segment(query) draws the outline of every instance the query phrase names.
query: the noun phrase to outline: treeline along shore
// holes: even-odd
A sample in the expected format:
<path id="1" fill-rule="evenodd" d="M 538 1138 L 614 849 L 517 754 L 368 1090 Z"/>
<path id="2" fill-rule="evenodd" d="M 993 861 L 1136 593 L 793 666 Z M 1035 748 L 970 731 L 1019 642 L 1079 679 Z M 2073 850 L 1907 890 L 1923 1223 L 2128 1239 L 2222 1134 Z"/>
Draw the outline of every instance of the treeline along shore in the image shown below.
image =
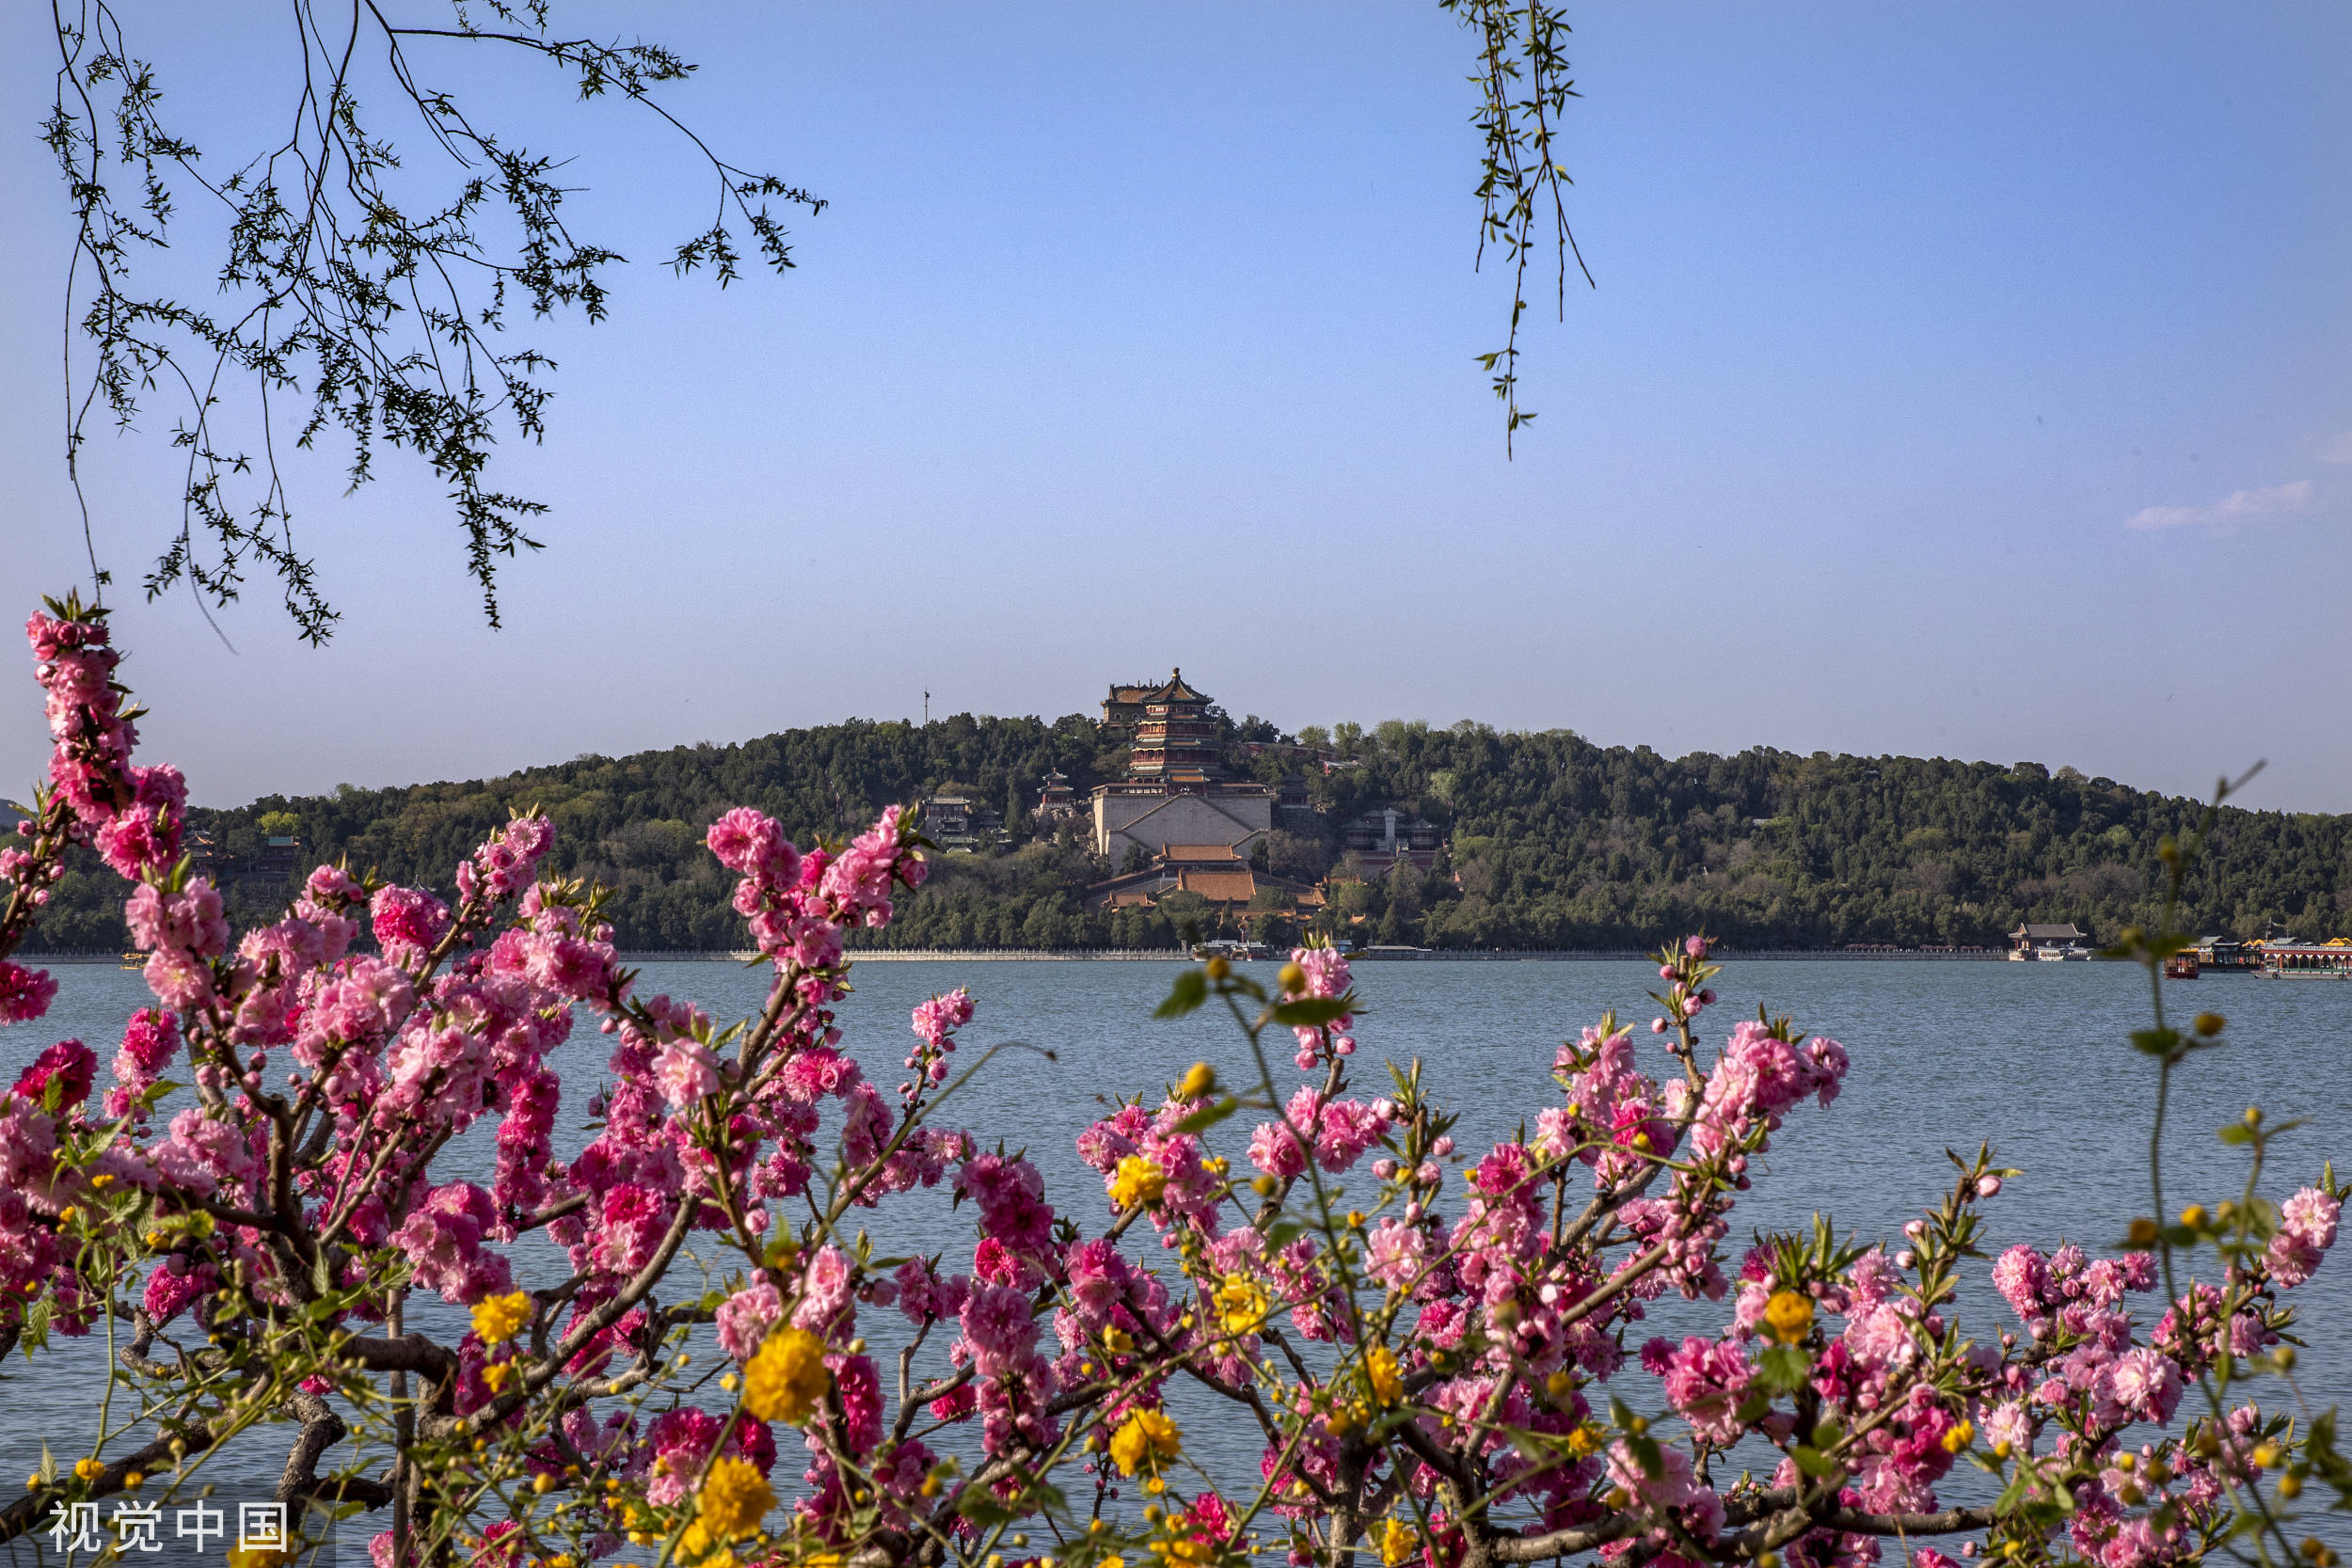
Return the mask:
<path id="1" fill-rule="evenodd" d="M 272 918 L 308 865 L 330 860 L 443 892 L 456 863 L 512 811 L 542 809 L 558 828 L 553 868 L 607 884 L 616 942 L 631 952 L 729 953 L 744 942 L 726 875 L 701 844 L 708 821 L 739 803 L 772 814 L 799 842 L 854 833 L 886 803 L 949 799 L 980 805 L 987 832 L 935 858 L 933 875 L 878 939 L 899 950 L 1173 949 L 1182 928 L 1285 942 L 1316 929 L 1354 942 L 1452 951 L 1629 952 L 1702 927 L 1742 950 L 1841 950 L 1851 943 L 1997 947 L 2020 922 L 2073 923 L 2101 941 L 2156 913 L 2160 840 L 2194 827 L 2202 806 L 2063 768 L 1753 750 L 1727 756 L 1597 746 L 1569 732 L 1512 733 L 1475 723 L 1341 725 L 1292 735 L 1212 710 L 1233 774 L 1283 791 L 1276 827 L 1247 847 L 1262 890 L 1245 905 L 1175 886 L 1114 903 L 1099 891 L 1138 872 L 1100 853 L 1084 810 L 1088 793 L 1128 768 L 1126 737 L 1094 720 L 957 716 L 926 724 L 862 721 L 612 758 L 593 755 L 490 779 L 262 799 L 234 810 L 192 810 L 191 835 L 241 922 Z M 2249 938 L 2285 928 L 2309 941 L 2352 933 L 2352 817 L 2226 809 L 2185 891 L 2191 930 Z M 119 950 L 125 884 L 84 854 L 57 890 L 34 944 L 54 952 Z M 1367 870 L 1350 827 L 1385 809 L 1432 831 L 1434 848 Z M 1077 808 L 1041 818 L 1040 791 L 1056 775 Z"/>

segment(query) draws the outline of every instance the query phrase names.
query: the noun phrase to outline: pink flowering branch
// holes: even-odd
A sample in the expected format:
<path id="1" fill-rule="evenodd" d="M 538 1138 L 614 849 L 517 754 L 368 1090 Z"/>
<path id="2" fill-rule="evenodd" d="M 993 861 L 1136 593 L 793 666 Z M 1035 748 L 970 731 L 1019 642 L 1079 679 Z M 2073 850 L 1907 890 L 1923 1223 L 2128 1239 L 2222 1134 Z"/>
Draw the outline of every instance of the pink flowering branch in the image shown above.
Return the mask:
<path id="1" fill-rule="evenodd" d="M 707 834 L 771 978 L 757 1014 L 724 1027 L 689 1002 L 642 994 L 613 951 L 597 889 L 544 874 L 554 829 L 528 812 L 495 832 L 456 869 L 456 902 L 320 866 L 278 919 L 232 933 L 216 891 L 180 861 L 177 774 L 140 767 L 103 623 L 68 601 L 31 626 L 57 752 L 24 849 L 9 849 L 0 942 L 16 943 L 64 845 L 87 842 L 135 881 L 126 911 L 155 1001 L 127 1025 L 110 1087 L 78 1041 L 52 1045 L 0 1100 L 0 1326 L 26 1340 L 134 1323 L 107 1365 L 171 1434 L 88 1463 L 0 1511 L 0 1532 L 24 1533 L 50 1505 L 119 1487 L 135 1461 L 191 1486 L 203 1459 L 267 1419 L 294 1423 L 279 1492 L 394 1510 L 378 1568 L 456 1560 L 504 1568 L 566 1552 L 583 1566 L 636 1544 L 673 1560 L 985 1562 L 1028 1519 L 1087 1553 L 1195 1561 L 1274 1531 L 1302 1561 L 1419 1553 L 1445 1568 L 1597 1552 L 1610 1568 L 1748 1561 L 1852 1568 L 1888 1538 L 1968 1537 L 2033 1562 L 2070 1551 L 2109 1568 L 2169 1568 L 2249 1528 L 2278 1539 L 2296 1483 L 2340 1463 L 2322 1438 L 2233 1394 L 2251 1374 L 2287 1370 L 2288 1299 L 2334 1244 L 2343 1195 L 2331 1172 L 2276 1206 L 2258 1192 L 2278 1125 L 2249 1117 L 2249 1178 L 2233 1203 L 2157 1226 L 2117 1257 L 2011 1246 L 1990 1270 L 2020 1329 L 1963 1337 L 1957 1307 L 2009 1170 L 1981 1148 L 1901 1237 L 1873 1247 L 1814 1229 L 1730 1250 L 1731 1212 L 1788 1117 L 1836 1099 L 1849 1066 L 1840 1045 L 1763 1018 L 1702 1038 L 1717 970 L 1701 937 L 1661 953 L 1655 1059 L 1611 1016 L 1560 1051 L 1528 1132 L 1482 1152 L 1462 1148 L 1417 1059 L 1376 1099 L 1353 1090 L 1357 995 L 1343 954 L 1301 947 L 1270 988 L 1217 960 L 1183 973 L 1164 1015 L 1219 1002 L 1245 1034 L 1257 1081 L 1232 1093 L 1207 1066 L 1117 1105 L 1076 1142 L 1102 1190 L 1056 1207 L 1035 1164 L 944 1123 L 944 1110 L 995 1053 L 955 1058 L 975 1003 L 961 990 L 921 1004 L 895 1091 L 846 1053 L 834 1008 L 847 990 L 849 932 L 881 927 L 927 870 L 919 821 L 894 806 L 853 840 L 800 847 L 760 812 L 726 812 Z M 1229 1498 L 1186 1453 L 1168 1396 L 1184 1383 L 1248 1412 L 1264 1443 L 1258 1478 Z M 966 1242 L 930 1258 L 874 1259 L 864 1216 L 945 1186 L 973 1223 Z M 558 1160 L 552 1135 L 578 1019 L 609 1042 L 587 1147 Z M 1633 1345 L 1645 1303 L 1667 1291 L 1726 1304 L 1718 1332 Z M 349 1421 L 395 1453 L 392 1479 L 320 1473 Z M 488 1117 L 498 1152 L 487 1184 L 437 1173 L 443 1155 Z M 2124 1305 L 2207 1244 L 2220 1273 L 2166 1292 L 2153 1327 Z M 448 1343 L 406 1327 L 415 1291 L 465 1308 L 472 1330 Z M 1751 1438 L 1779 1457 L 1765 1484 L 1716 1485 L 1716 1462 Z M 807 1457 L 794 1501 L 771 1528 L 779 1433 L 797 1427 Z M 2004 1488 L 1988 1508 L 1946 1507 L 1936 1489 L 1966 1464 Z M 716 1408 L 683 1347 L 707 1326 L 726 1358 Z M 896 1309 L 909 1322 L 887 1395 L 870 1313 Z M 545 1280 L 522 1281 L 527 1233 L 561 1254 Z M 1289 1029 L 1300 1080 L 1285 1089 L 1265 1043 Z M 0 979 L 19 1012 L 47 1002 L 23 969 Z M 2205 1387 L 2210 1415 L 2173 1425 L 2187 1383 Z M 1218 1153 L 1219 1125 L 1247 1109 L 1246 1148 Z M 166 1071 L 184 1049 L 191 1094 L 167 1101 Z M 167 1336 L 184 1312 L 208 1342 L 184 1352 Z M 1128 1485 L 1153 1500 L 1141 1521 L 1117 1505 Z M 2159 1022 L 2153 1055 L 2194 1048 Z"/>

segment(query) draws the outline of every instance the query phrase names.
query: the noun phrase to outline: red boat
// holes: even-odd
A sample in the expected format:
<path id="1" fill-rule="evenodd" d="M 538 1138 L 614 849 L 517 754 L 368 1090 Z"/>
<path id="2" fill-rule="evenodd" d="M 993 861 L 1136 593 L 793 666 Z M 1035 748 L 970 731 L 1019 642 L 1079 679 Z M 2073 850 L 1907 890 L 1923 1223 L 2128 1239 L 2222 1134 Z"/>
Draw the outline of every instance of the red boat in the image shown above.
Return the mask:
<path id="1" fill-rule="evenodd" d="M 2163 973 L 2167 979 L 2190 979 L 2200 977 L 2200 961 L 2198 954 L 2193 950 L 2185 950 L 2169 957 L 2165 961 Z"/>

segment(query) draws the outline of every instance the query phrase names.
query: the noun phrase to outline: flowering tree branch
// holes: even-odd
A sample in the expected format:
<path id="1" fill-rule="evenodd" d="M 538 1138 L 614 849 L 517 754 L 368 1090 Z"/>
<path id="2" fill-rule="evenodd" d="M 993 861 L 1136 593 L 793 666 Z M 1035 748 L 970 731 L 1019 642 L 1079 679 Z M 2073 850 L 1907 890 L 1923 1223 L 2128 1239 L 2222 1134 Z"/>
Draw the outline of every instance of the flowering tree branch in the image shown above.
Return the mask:
<path id="1" fill-rule="evenodd" d="M 211 1454 L 290 1423 L 278 1495 L 390 1511 L 380 1564 L 609 1560 L 633 1546 L 681 1568 L 851 1561 L 987 1564 L 1045 1531 L 1073 1568 L 1144 1553 L 1169 1562 L 1426 1560 L 1469 1568 L 1595 1552 L 1620 1567 L 1861 1568 L 1892 1538 L 1934 1568 L 1957 1536 L 2010 1563 L 2168 1568 L 2251 1535 L 2278 1549 L 2307 1479 L 2352 1493 L 2329 1413 L 2300 1423 L 2242 1396 L 2249 1379 L 2293 1374 L 2294 1291 L 2334 1245 L 2344 1193 L 2331 1169 L 2276 1204 L 2261 1189 L 2281 1126 L 2254 1112 L 2224 1136 L 2250 1156 L 2236 1197 L 2136 1224 L 2121 1252 L 2009 1247 L 1989 1271 L 2017 1326 L 1963 1334 L 1959 1291 L 2012 1168 L 1954 1152 L 1943 1194 L 1884 1245 L 1838 1237 L 1825 1221 L 1730 1251 L 1731 1214 L 1788 1117 L 1837 1101 L 1850 1068 L 1844 1046 L 1762 1015 L 1706 1038 L 1717 967 L 1702 936 L 1658 955 L 1657 1074 L 1612 1014 L 1559 1048 L 1530 1123 L 1479 1155 L 1461 1148 L 1422 1061 L 1388 1065 L 1388 1093 L 1358 1094 L 1353 976 L 1338 951 L 1301 947 L 1268 987 L 1217 959 L 1181 971 L 1163 1017 L 1218 1003 L 1244 1035 L 1254 1079 L 1230 1087 L 1205 1064 L 1111 1109 L 1076 1140 L 1100 1187 L 1057 1209 L 1034 1164 L 945 1124 L 974 1000 L 960 990 L 915 1007 L 902 1081 L 885 1091 L 842 1046 L 847 933 L 882 926 L 928 870 L 920 824 L 894 807 L 853 841 L 798 847 L 758 811 L 729 811 L 707 833 L 771 976 L 759 1013 L 728 1026 L 620 968 L 594 889 L 543 875 L 553 828 L 517 816 L 456 869 L 457 901 L 320 866 L 279 919 L 231 938 L 217 893 L 182 855 L 185 789 L 173 769 L 143 766 L 103 612 L 66 598 L 28 625 L 56 750 L 33 819 L 0 855 L 0 941 L 22 937 L 68 846 L 88 845 L 136 884 L 126 910 L 154 1003 L 128 1020 L 107 1086 L 80 1041 L 51 1044 L 0 1098 L 0 1329 L 39 1355 L 58 1334 L 108 1333 L 107 1377 L 139 1410 L 0 1511 L 0 1539 L 117 1491 L 194 1489 Z M 1247 1412 L 1263 1444 L 1254 1481 L 1200 1469 L 1168 1397 L 1183 1383 Z M 968 1251 L 878 1258 L 866 1216 L 946 1186 L 973 1216 Z M 577 1020 L 611 1040 L 586 1148 L 559 1162 L 550 1138 Z M 1728 1304 L 1716 1332 L 1632 1342 L 1649 1302 L 1667 1293 Z M 0 1007 L 22 1024 L 55 996 L 48 975 L 0 958 Z M 446 1149 L 493 1117 L 497 1165 L 486 1185 L 437 1171 Z M 2224 1035 L 2217 1019 L 2137 1041 L 2161 1065 Z M 869 1335 L 886 1311 L 904 1318 L 892 1410 Z M 320 1471 L 352 1438 L 392 1454 L 389 1477 Z M 1744 1443 L 1776 1454 L 1770 1477 L 1720 1485 L 1717 1464 Z M 418 1291 L 466 1311 L 455 1339 L 409 1327 Z M 1999 1487 L 1994 1503 L 1954 1508 L 1937 1495 L 1963 1465 Z M 777 1433 L 797 1430 L 808 1460 L 780 1507 Z M 542 1284 L 518 1281 L 527 1233 L 562 1254 Z M 722 1353 L 716 1405 L 688 1347 L 707 1328 Z M 206 1341 L 184 1352 L 166 1337 L 184 1313 Z M 1229 1156 L 1217 1129 L 1248 1111 L 1250 1130 Z M 2167 1277 L 2210 1246 L 2215 1277 Z M 2163 1286 L 2153 1323 L 2127 1304 Z"/>

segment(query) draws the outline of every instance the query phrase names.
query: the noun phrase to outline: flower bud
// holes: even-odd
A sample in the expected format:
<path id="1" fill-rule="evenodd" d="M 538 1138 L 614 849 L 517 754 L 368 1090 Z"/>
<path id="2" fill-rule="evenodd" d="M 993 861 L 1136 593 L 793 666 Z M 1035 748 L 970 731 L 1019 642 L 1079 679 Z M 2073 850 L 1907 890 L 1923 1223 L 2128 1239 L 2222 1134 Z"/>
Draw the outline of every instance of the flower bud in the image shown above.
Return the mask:
<path id="1" fill-rule="evenodd" d="M 1208 959 L 1204 966 L 1208 978 L 1214 981 L 1223 981 L 1232 973 L 1230 961 L 1223 955 L 1215 955 Z"/>

